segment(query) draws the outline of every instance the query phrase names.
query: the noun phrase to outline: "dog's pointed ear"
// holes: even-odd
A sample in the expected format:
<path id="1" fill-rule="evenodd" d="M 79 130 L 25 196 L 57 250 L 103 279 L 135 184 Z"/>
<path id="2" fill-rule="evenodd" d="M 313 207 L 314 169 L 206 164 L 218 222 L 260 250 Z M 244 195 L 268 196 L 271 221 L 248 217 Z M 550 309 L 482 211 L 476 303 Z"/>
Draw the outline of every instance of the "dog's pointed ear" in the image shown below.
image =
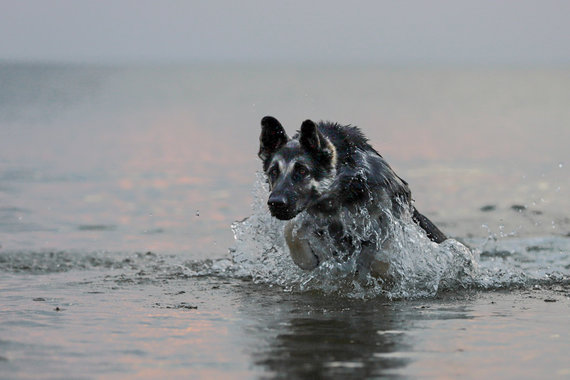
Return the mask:
<path id="1" fill-rule="evenodd" d="M 328 168 L 336 166 L 336 149 L 332 143 L 319 131 L 317 126 L 312 120 L 307 120 L 302 123 L 300 133 L 299 141 L 302 147 L 324 167 Z"/>
<path id="2" fill-rule="evenodd" d="M 302 147 L 311 152 L 319 151 L 324 143 L 323 137 L 318 130 L 316 124 L 310 120 L 306 120 L 302 123 L 301 127 L 299 140 Z"/>
<path id="3" fill-rule="evenodd" d="M 284 129 L 278 120 L 271 116 L 264 116 L 261 121 L 261 126 L 262 128 L 260 138 L 260 146 L 258 156 L 263 160 L 265 160 L 276 152 L 280 148 L 288 142 L 289 138 Z"/>

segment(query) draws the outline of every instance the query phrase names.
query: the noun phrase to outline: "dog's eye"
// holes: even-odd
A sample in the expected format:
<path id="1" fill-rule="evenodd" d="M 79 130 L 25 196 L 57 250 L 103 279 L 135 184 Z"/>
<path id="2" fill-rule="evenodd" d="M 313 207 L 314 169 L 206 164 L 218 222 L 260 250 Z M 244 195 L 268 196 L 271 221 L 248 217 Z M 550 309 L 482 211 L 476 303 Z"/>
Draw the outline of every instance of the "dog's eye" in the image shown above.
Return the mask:
<path id="1" fill-rule="evenodd" d="M 305 178 L 309 175 L 309 171 L 305 166 L 301 165 L 296 165 L 295 168 L 293 179 L 297 181 L 301 180 Z"/>
<path id="2" fill-rule="evenodd" d="M 277 166 L 274 166 L 268 173 L 269 179 L 273 182 L 277 178 L 279 174 L 279 170 Z"/>

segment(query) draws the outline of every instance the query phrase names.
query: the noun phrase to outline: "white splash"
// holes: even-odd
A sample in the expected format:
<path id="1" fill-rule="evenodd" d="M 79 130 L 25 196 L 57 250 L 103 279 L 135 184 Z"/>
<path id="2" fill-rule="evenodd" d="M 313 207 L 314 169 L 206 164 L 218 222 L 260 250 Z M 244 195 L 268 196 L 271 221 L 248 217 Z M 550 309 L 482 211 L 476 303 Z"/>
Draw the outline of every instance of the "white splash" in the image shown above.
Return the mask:
<path id="1" fill-rule="evenodd" d="M 283 236 L 284 222 L 271 217 L 266 206 L 268 190 L 262 175 L 258 173 L 254 188 L 253 215 L 232 225 L 236 243 L 233 253 L 233 271 L 236 275 L 250 277 L 256 282 L 283 286 L 286 290 L 317 291 L 339 294 L 356 298 L 368 298 L 380 295 L 392 298 L 410 298 L 432 296 L 442 289 L 451 289 L 472 285 L 477 275 L 477 255 L 458 241 L 450 239 L 441 244 L 432 243 L 422 230 L 409 217 L 395 218 L 388 210 L 384 213 L 388 220 L 389 231 L 382 231 L 376 218 L 371 218 L 365 207 L 355 212 L 342 212 L 341 219 L 343 227 L 353 238 L 355 254 L 344 260 L 339 258 L 343 255 L 336 252 L 331 237 L 325 233 L 311 238 L 311 247 L 318 247 L 321 264 L 313 271 L 303 271 L 292 262 Z M 357 260 L 360 241 L 371 240 L 377 241 L 374 253 L 377 260 L 388 264 L 387 275 L 380 278 L 358 270 Z M 297 226 L 307 223 L 318 225 L 319 221 L 306 213 L 302 213 L 293 220 Z"/>

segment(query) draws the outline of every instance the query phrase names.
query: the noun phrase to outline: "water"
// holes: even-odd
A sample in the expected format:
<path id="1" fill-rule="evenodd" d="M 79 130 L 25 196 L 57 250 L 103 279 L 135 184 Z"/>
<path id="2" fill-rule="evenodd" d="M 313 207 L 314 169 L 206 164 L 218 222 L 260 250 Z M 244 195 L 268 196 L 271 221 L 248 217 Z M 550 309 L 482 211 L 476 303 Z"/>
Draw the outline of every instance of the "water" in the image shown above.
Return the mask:
<path id="1" fill-rule="evenodd" d="M 496 378 L 569 377 L 567 353 L 570 347 L 570 217 L 569 176 L 570 71 L 562 69 L 392 69 L 369 67 L 119 67 L 1 64 L 0 71 L 0 378 L 126 378 L 132 377 L 263 378 L 491 377 Z M 256 174 L 259 119 L 268 113 L 280 118 L 290 133 L 307 117 L 359 124 L 377 148 L 411 187 L 418 208 L 453 238 L 439 247 L 425 240 L 412 225 L 395 225 L 397 239 L 392 249 L 380 251 L 392 262 L 394 284 L 356 275 L 353 264 L 330 261 L 312 273 L 296 268 L 286 254 L 279 221 L 271 219 L 264 206 L 265 186 Z"/>

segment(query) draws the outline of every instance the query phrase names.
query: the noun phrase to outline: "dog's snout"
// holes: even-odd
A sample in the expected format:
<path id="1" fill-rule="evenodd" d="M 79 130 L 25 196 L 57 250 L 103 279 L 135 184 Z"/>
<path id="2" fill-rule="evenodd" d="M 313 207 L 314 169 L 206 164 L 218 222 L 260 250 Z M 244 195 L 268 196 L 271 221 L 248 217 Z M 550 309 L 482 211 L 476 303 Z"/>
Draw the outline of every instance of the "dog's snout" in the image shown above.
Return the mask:
<path id="1" fill-rule="evenodd" d="M 282 192 L 275 192 L 270 195 L 268 202 L 269 209 L 272 215 L 281 220 L 288 220 L 294 217 L 297 213 L 295 206 L 295 200 L 286 193 Z"/>
<path id="2" fill-rule="evenodd" d="M 271 208 L 284 209 L 288 207 L 288 203 L 287 199 L 284 195 L 280 194 L 273 194 L 269 197 L 268 202 L 268 206 Z"/>

